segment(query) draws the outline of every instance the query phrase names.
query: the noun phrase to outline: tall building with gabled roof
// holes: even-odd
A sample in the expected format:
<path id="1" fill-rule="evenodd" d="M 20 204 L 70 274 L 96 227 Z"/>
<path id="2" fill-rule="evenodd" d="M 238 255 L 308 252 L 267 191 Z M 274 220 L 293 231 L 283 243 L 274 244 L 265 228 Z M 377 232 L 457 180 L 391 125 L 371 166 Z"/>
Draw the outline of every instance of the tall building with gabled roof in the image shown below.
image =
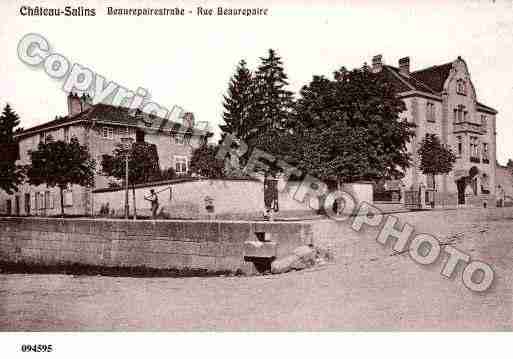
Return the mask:
<path id="1" fill-rule="evenodd" d="M 480 102 L 466 62 L 460 57 L 451 62 L 414 71 L 410 70 L 410 57 L 401 58 L 396 67 L 384 64 L 381 54 L 372 59 L 372 72 L 383 74 L 393 85 L 398 97 L 404 101 L 407 109 L 402 116 L 417 125 L 415 132 L 415 136 L 409 146 L 413 161 L 413 166 L 407 170 L 403 183 L 407 189 L 417 189 L 422 186 L 431 190 L 436 185 L 435 204 L 450 206 L 460 205 L 495 206 L 496 178 L 496 120 L 497 110 Z M 453 150 L 457 157 L 453 171 L 446 175 L 440 175 L 435 177 L 423 175 L 419 169 L 420 160 L 417 152 L 421 141 L 427 134 L 436 134 L 442 142 Z"/>

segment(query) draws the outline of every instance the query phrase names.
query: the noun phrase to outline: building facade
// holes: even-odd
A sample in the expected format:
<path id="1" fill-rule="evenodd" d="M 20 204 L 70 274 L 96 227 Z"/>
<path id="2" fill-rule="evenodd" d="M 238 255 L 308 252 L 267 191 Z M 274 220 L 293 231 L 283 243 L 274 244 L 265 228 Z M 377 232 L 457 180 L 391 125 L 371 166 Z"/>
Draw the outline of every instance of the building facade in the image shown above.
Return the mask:
<path id="1" fill-rule="evenodd" d="M 372 62 L 372 71 L 383 74 L 393 85 L 399 98 L 405 102 L 406 110 L 401 117 L 416 124 L 415 136 L 410 143 L 408 149 L 412 156 L 413 165 L 407 170 L 402 181 L 406 189 L 416 190 L 420 188 L 432 189 L 435 206 L 494 206 L 496 202 L 495 197 L 497 189 L 496 178 L 496 110 L 479 102 L 476 89 L 465 61 L 460 57 L 448 63 L 411 72 L 409 57 L 400 59 L 397 67 L 384 64 L 381 55 L 376 55 Z M 448 175 L 427 176 L 419 170 L 420 159 L 417 152 L 422 139 L 428 134 L 436 134 L 443 144 L 451 148 L 457 157 L 453 170 Z"/>
<path id="2" fill-rule="evenodd" d="M 206 142 L 211 133 L 207 131 L 194 128 L 194 119 L 192 113 L 185 113 L 182 125 L 135 110 L 103 104 L 91 105 L 88 97 L 70 93 L 67 98 L 68 104 L 68 115 L 25 130 L 17 135 L 20 157 L 17 164 L 26 165 L 30 163 L 28 151 L 37 149 L 39 143 L 50 139 L 68 141 L 75 136 L 82 145 L 88 146 L 91 157 L 96 160 L 95 188 L 87 188 L 76 185 L 71 186 L 64 194 L 65 214 L 78 215 L 91 215 L 94 208 L 92 190 L 108 187 L 112 179 L 101 174 L 101 161 L 103 155 L 112 154 L 117 144 L 128 137 L 133 141 L 143 141 L 156 145 L 161 170 L 173 168 L 178 176 L 187 174 L 193 149 Z M 60 196 L 58 188 L 50 188 L 45 185 L 34 186 L 24 182 L 12 196 L 0 190 L 0 213 L 15 215 L 56 215 L 60 213 Z"/>
<path id="3" fill-rule="evenodd" d="M 513 167 L 503 166 L 497 163 L 496 168 L 496 178 L 497 190 L 496 194 L 497 198 L 497 202 L 499 206 L 513 206 Z"/>

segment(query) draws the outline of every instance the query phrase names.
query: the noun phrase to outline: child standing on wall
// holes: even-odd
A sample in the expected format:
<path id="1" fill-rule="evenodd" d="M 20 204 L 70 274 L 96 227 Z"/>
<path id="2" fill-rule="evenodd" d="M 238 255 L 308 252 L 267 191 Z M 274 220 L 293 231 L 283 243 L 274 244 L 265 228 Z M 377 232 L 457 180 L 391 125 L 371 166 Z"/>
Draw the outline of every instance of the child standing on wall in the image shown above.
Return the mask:
<path id="1" fill-rule="evenodd" d="M 156 219 L 157 215 L 157 211 L 159 206 L 158 197 L 154 190 L 152 188 L 150 191 L 150 195 L 147 197 L 143 197 L 151 203 L 152 217 L 152 219 Z"/>

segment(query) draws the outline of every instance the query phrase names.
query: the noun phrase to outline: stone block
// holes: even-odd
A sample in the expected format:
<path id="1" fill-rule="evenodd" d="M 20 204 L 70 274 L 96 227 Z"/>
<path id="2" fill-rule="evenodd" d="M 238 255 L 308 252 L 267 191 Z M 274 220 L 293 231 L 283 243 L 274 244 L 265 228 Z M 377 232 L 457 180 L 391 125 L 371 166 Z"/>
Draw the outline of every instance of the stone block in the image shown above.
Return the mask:
<path id="1" fill-rule="evenodd" d="M 89 234 L 91 230 L 91 225 L 89 221 L 81 220 L 80 221 L 76 221 L 74 224 L 74 230 L 75 234 Z"/>
<path id="2" fill-rule="evenodd" d="M 244 257 L 265 258 L 271 258 L 276 257 L 277 253 L 277 242 L 263 242 L 253 240 L 255 241 L 248 241 L 244 242 L 243 253 Z"/>
<path id="3" fill-rule="evenodd" d="M 223 223 L 221 222 L 219 226 L 220 236 L 221 241 L 226 242 L 237 242 L 242 243 L 247 240 L 251 240 L 253 235 L 251 230 L 253 226 L 249 223 L 239 223 L 229 222 Z"/>
<path id="4" fill-rule="evenodd" d="M 230 257 L 238 257 L 242 258 L 244 254 L 244 249 L 242 241 L 241 243 L 223 243 L 223 256 Z"/>
<path id="5" fill-rule="evenodd" d="M 216 267 L 216 259 L 215 257 L 205 256 L 193 255 L 189 258 L 191 258 L 191 263 L 190 261 L 189 267 L 195 269 L 205 269 L 211 271 L 215 271 Z"/>
<path id="6" fill-rule="evenodd" d="M 200 243 L 199 255 L 206 256 L 218 257 L 223 255 L 223 245 L 219 242 L 211 242 L 209 241 L 207 242 Z"/>
<path id="7" fill-rule="evenodd" d="M 224 257 L 216 257 L 215 267 L 217 271 L 232 271 L 234 272 L 241 268 L 244 264 L 243 258 L 241 257 L 228 257 L 222 256 Z"/>
<path id="8" fill-rule="evenodd" d="M 278 274 L 287 272 L 291 270 L 296 262 L 301 258 L 293 254 L 291 254 L 280 259 L 274 260 L 271 264 L 271 272 L 274 274 Z"/>

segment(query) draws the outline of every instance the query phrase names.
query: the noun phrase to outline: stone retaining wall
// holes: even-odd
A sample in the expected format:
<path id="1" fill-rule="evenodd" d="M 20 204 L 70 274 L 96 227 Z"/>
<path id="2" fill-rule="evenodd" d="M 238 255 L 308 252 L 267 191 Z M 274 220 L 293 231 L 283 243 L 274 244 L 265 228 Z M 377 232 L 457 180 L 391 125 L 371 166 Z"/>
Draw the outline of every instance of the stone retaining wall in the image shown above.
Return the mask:
<path id="1" fill-rule="evenodd" d="M 44 265 L 61 265 L 78 264 L 109 267 L 144 267 L 160 269 L 180 269 L 185 268 L 204 269 L 210 271 L 252 271 L 252 263 L 245 261 L 244 242 L 257 239 L 256 232 L 265 233 L 265 239 L 276 243 L 276 257 L 284 256 L 291 252 L 295 247 L 312 242 L 311 224 L 296 222 L 252 222 L 230 221 L 137 221 L 115 220 L 79 219 L 21 218 L 0 218 L 0 261 Z"/>

